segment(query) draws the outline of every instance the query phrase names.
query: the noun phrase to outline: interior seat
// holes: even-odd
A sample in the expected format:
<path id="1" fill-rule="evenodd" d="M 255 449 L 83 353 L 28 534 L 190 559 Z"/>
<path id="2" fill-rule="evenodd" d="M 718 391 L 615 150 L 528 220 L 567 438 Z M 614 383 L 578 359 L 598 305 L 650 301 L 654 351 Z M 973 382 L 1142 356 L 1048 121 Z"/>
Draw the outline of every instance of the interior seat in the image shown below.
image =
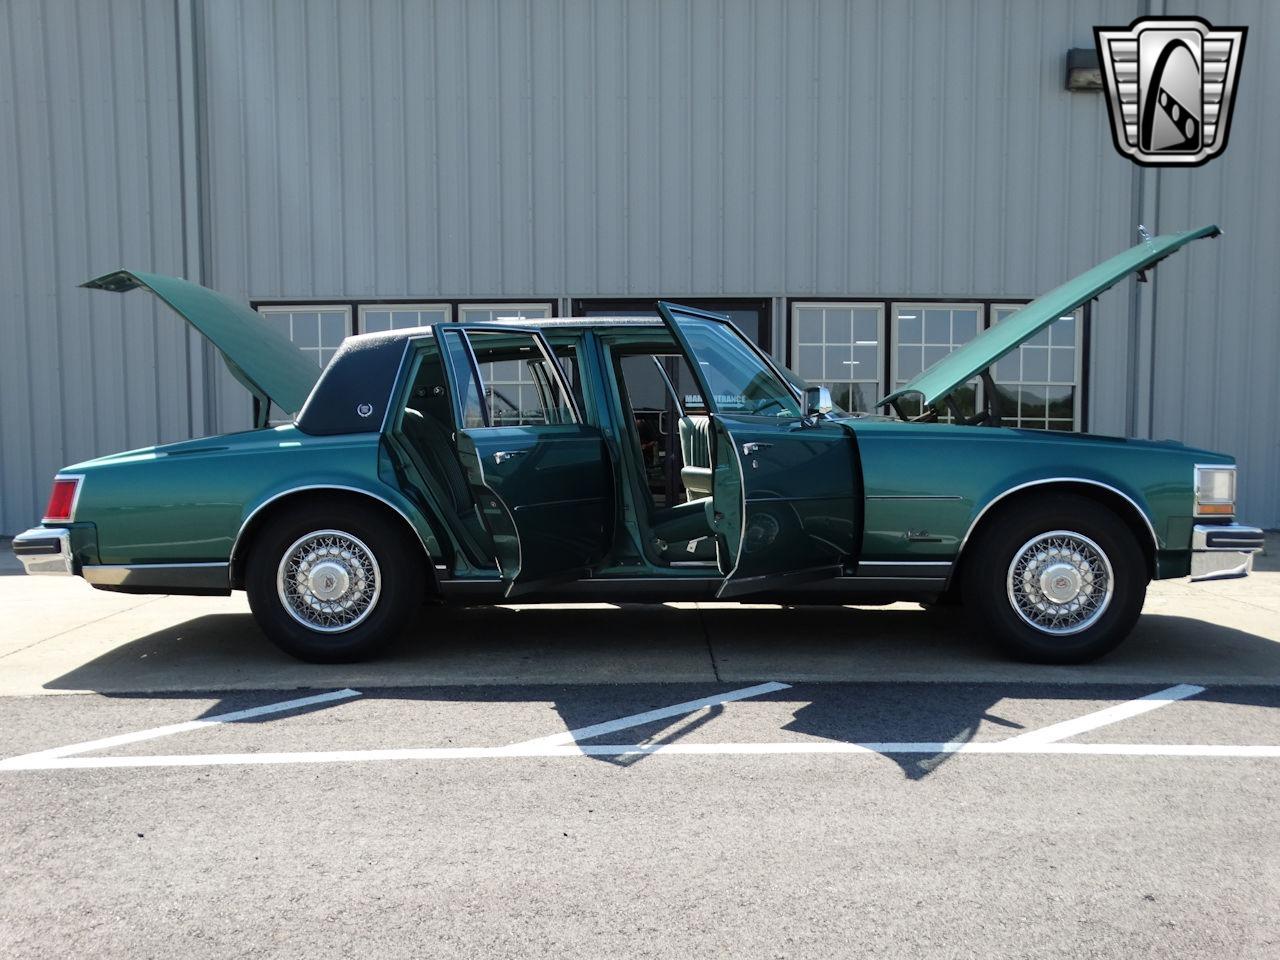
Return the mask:
<path id="1" fill-rule="evenodd" d="M 691 502 L 712 495 L 712 470 L 710 440 L 710 417 L 685 415 L 678 420 L 678 428 L 683 464 L 681 475 L 682 483 Z"/>
<path id="2" fill-rule="evenodd" d="M 422 459 L 426 474 L 437 481 L 448 495 L 455 513 L 464 518 L 469 518 L 475 512 L 472 508 L 474 503 L 469 482 L 454 453 L 450 437 L 436 419 L 408 406 L 402 421 L 402 429 L 412 448 Z"/>

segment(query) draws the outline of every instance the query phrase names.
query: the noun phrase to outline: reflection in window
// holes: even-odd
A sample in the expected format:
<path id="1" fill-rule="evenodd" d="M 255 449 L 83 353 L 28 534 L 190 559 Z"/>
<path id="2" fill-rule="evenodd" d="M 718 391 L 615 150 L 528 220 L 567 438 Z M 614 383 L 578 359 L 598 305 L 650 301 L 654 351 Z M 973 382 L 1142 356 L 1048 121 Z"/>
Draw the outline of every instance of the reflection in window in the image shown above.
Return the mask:
<path id="1" fill-rule="evenodd" d="M 1070 431 L 1078 424 L 1078 363 L 1083 319 L 1078 311 L 1062 317 L 992 366 L 992 375 L 1000 395 L 1001 415 L 1007 425 L 1031 428 Z M 1019 309 L 1019 305 L 1002 306 L 992 308 L 992 325 L 998 324 Z"/>
<path id="2" fill-rule="evenodd" d="M 837 407 L 850 412 L 871 412 L 880 393 L 881 371 L 881 332 L 883 309 L 880 305 L 824 303 L 801 304 L 793 307 L 793 338 L 792 365 L 795 373 L 810 384 L 827 386 Z"/>
<path id="3" fill-rule="evenodd" d="M 479 366 L 483 395 L 488 412 L 488 426 L 544 425 L 575 422 L 571 403 L 562 382 L 543 354 L 535 338 L 527 333 L 510 332 L 470 331 L 467 335 Z M 463 389 L 464 419 L 469 427 L 475 425 L 469 404 L 475 388 L 473 373 L 471 382 Z M 455 358 L 454 337 L 446 336 L 451 358 Z"/>
<path id="4" fill-rule="evenodd" d="M 893 326 L 893 390 L 897 389 L 942 360 L 953 351 L 978 336 L 981 325 L 981 304 L 910 304 L 894 303 Z M 974 378 L 955 390 L 952 395 L 963 416 L 972 416 L 979 407 L 980 381 Z M 904 413 L 910 417 L 922 413 L 919 395 L 907 395 L 900 402 Z M 952 418 L 949 412 L 942 411 L 939 418 L 950 423 Z"/>
<path id="5" fill-rule="evenodd" d="M 697 363 L 712 395 L 709 402 L 717 412 L 798 418 L 802 415 L 795 397 L 785 385 L 732 327 L 719 322 L 673 312 L 672 316 L 684 337 L 689 341 L 692 357 Z"/>

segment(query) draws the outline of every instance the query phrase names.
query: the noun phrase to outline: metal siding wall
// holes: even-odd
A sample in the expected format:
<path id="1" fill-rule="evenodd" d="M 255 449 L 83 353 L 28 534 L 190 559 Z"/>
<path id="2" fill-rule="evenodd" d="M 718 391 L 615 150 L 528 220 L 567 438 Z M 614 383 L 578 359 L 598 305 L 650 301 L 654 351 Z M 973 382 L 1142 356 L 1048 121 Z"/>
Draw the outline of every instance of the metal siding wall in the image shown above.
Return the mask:
<path id="1" fill-rule="evenodd" d="M 887 294 L 978 296 L 1033 294 L 1129 242 L 1130 165 L 1112 151 L 1103 100 L 1063 90 L 1065 49 L 1092 44 L 1092 24 L 1126 21 L 1138 12 L 1136 2 L 1072 4 L 754 0 L 747 3 L 602 0 L 313 4 L 292 0 L 242 3 L 205 6 L 215 278 L 223 289 L 249 296 L 538 296 Z"/>
<path id="2" fill-rule="evenodd" d="M 1228 148 L 1224 154 L 1195 170 L 1161 170 L 1159 174 L 1159 226 L 1164 232 L 1216 221 L 1224 230 L 1222 238 L 1202 243 L 1160 266 L 1155 314 L 1154 383 L 1152 434 L 1235 454 L 1240 464 L 1240 496 L 1245 519 L 1273 527 L 1280 526 L 1280 297 L 1280 191 L 1276 173 L 1280 147 L 1276 102 L 1280 87 L 1280 9 L 1266 0 L 1201 4 L 1196 12 L 1216 25 L 1249 25 Z"/>
<path id="3" fill-rule="evenodd" d="M 14 533 L 38 521 L 53 473 L 66 464 L 107 452 L 182 438 L 190 434 L 187 376 L 188 336 L 184 324 L 148 296 L 83 292 L 77 283 L 122 266 L 181 274 L 183 245 L 174 6 L 172 0 L 126 0 L 44 3 L 13 0 L 0 9 L 0 244 L 0 531 Z"/>
<path id="4" fill-rule="evenodd" d="M 213 276 L 219 289 L 244 297 L 483 297 L 769 295 L 1031 296 L 1130 243 L 1131 165 L 1113 152 L 1102 98 L 1063 90 L 1065 51 L 1091 44 L 1094 23 L 1126 23 L 1140 11 L 1138 1 L 1071 4 L 775 0 L 630 3 L 620 0 L 370 3 L 242 2 L 204 6 Z M 1116 290 L 1095 309 L 1094 426 L 1123 430 L 1127 294 Z M 248 425 L 242 394 L 224 372 L 218 382 L 222 428 Z"/>
<path id="5" fill-rule="evenodd" d="M 393 0 L 241 0 L 198 4 L 206 283 L 245 298 L 689 296 L 805 296 L 1031 296 L 1131 243 L 1134 167 L 1112 150 L 1103 98 L 1062 89 L 1066 49 L 1091 46 L 1094 24 L 1126 24 L 1144 10 L 1141 0 L 1057 3 L 854 0 L 437 0 L 433 4 Z M 0 451 L 0 530 L 28 523 L 55 468 L 81 457 L 188 433 L 187 333 L 172 315 L 143 298 L 84 294 L 74 283 L 122 264 L 183 273 L 175 16 L 171 0 L 43 4 L 15 0 L 0 17 L 0 48 L 10 70 L 0 100 L 0 214 L 20 228 L 0 234 L 0 284 L 10 308 L 0 313 Z M 1219 219 L 1228 235 L 1157 270 L 1155 432 L 1240 452 L 1247 510 L 1280 523 L 1274 375 L 1277 231 L 1274 206 L 1257 200 L 1271 185 L 1276 129 L 1263 126 L 1276 84 L 1276 11 L 1258 0 L 1205 8 L 1212 21 L 1252 23 L 1231 150 L 1200 171 L 1160 174 L 1160 224 L 1166 230 Z M 1122 284 L 1094 307 L 1090 427 L 1122 433 L 1126 419 L 1130 287 Z M 213 423 L 219 431 L 249 426 L 246 394 L 216 363 Z"/>

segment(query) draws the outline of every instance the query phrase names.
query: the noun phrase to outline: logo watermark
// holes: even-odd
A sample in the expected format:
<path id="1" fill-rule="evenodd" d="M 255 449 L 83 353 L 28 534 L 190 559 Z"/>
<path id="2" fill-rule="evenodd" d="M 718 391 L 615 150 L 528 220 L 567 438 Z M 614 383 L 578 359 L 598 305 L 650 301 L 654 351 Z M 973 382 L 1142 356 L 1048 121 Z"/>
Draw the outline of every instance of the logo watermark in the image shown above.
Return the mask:
<path id="1" fill-rule="evenodd" d="M 1137 163 L 1148 166 L 1197 166 L 1220 154 L 1226 147 L 1247 27 L 1214 27 L 1201 18 L 1147 17 L 1135 20 L 1127 27 L 1094 27 L 1116 149 Z"/>

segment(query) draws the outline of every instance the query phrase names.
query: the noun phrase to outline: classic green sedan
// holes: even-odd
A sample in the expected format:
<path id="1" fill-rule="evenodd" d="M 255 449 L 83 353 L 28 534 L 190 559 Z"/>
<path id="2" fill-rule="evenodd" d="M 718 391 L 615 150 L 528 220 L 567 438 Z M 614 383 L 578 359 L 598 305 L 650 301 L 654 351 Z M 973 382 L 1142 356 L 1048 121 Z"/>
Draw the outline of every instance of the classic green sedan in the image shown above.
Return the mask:
<path id="1" fill-rule="evenodd" d="M 335 662 L 370 657 L 414 620 L 430 622 L 426 599 L 469 604 L 548 600 L 662 601 L 736 598 L 804 603 L 959 602 L 1013 656 L 1043 662 L 1083 662 L 1110 651 L 1133 629 L 1151 579 L 1244 577 L 1263 532 L 1234 522 L 1236 469 L 1231 457 L 1182 445 L 1008 428 L 987 370 L 998 359 L 1107 288 L 1217 228 L 1149 238 L 1038 299 L 930 368 L 881 402 L 891 416 L 835 412 L 826 389 L 805 384 L 754 346 L 723 316 L 661 302 L 658 317 L 439 325 L 350 337 L 323 372 L 243 304 L 181 279 L 121 270 L 85 284 L 106 291 L 151 290 L 212 341 L 262 411 L 255 430 L 120 453 L 68 467 L 57 475 L 42 525 L 15 537 L 14 550 L 31 574 L 79 575 L 99 589 L 138 593 L 221 594 L 246 589 L 255 616 L 269 638 L 300 659 Z M 984 408 L 966 417 L 954 395 L 975 377 L 986 378 Z M 269 422 L 272 408 L 289 414 L 289 423 Z"/>

